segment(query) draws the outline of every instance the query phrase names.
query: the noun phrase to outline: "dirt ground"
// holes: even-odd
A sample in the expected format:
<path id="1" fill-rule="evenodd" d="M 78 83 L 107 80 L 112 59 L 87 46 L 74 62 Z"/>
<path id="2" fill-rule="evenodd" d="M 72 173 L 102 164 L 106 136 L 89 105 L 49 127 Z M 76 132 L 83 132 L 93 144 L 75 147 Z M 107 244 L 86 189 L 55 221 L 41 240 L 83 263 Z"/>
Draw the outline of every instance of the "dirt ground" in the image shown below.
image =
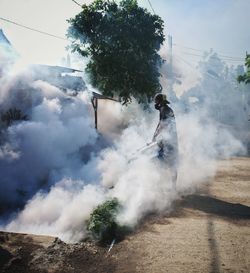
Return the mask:
<path id="1" fill-rule="evenodd" d="M 0 232 L 0 272 L 31 273 L 35 272 L 44 273 L 67 273 L 111 272 L 118 273 L 158 273 L 165 272 L 176 273 L 181 272 L 214 273 L 225 272 L 229 273 L 250 272 L 250 158 L 237 158 L 220 162 L 216 177 L 212 182 L 198 193 L 184 197 L 175 203 L 172 213 L 165 215 L 150 215 L 134 233 L 129 235 L 121 242 L 115 245 L 108 254 L 108 247 L 97 246 L 90 242 L 86 242 L 72 245 L 67 244 L 53 237 L 6 233 Z"/>

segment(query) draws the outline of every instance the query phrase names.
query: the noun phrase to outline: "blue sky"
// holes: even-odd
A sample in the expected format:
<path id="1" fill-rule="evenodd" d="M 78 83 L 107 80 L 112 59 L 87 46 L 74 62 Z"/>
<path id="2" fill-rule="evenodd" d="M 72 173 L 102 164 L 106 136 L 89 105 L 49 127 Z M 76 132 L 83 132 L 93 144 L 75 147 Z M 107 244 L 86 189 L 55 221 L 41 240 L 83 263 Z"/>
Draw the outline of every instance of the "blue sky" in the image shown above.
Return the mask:
<path id="1" fill-rule="evenodd" d="M 167 0 L 150 0 L 156 12 L 164 19 L 166 27 L 166 33 L 171 33 L 174 42 L 190 47 L 205 49 L 213 48 L 224 53 L 238 56 L 245 55 L 245 51 L 250 49 L 250 33 L 249 26 L 250 4 L 250 0 Z M 139 2 L 146 4 L 149 2 L 144 0 Z"/>
<path id="2" fill-rule="evenodd" d="M 155 12 L 164 19 L 166 28 L 164 33 L 173 35 L 173 43 L 184 46 L 205 50 L 213 48 L 219 52 L 232 56 L 244 57 L 246 51 L 250 51 L 250 32 L 249 28 L 250 0 L 151 0 Z M 35 28 L 61 36 L 65 34 L 67 27 L 66 19 L 71 17 L 80 12 L 80 8 L 70 0 L 0 0 L 0 16 L 20 23 Z M 0 28 L 3 28 L 9 39 L 20 53 L 30 62 L 57 64 L 62 55 L 65 55 L 65 50 L 66 42 L 38 34 L 1 21 L 0 19 Z M 139 4 L 151 10 L 147 0 L 138 0 Z M 79 3 L 92 2 L 89 0 L 78 0 Z"/>

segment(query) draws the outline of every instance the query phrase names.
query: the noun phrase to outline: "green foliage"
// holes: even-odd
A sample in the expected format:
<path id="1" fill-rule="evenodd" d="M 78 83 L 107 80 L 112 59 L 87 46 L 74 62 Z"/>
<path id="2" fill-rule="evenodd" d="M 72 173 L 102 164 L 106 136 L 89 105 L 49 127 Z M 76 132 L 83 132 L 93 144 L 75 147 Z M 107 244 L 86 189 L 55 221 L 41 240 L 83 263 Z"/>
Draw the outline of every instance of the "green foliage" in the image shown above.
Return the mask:
<path id="1" fill-rule="evenodd" d="M 140 102 L 147 102 L 151 100 L 155 93 L 159 92 L 161 88 L 158 69 L 163 61 L 157 53 L 164 41 L 163 28 L 163 21 L 159 16 L 150 14 L 146 9 L 139 7 L 136 0 L 123 0 L 118 3 L 114 0 L 96 0 L 91 5 L 82 5 L 82 11 L 68 21 L 71 25 L 68 30 L 68 37 L 73 38 L 71 49 L 90 59 L 86 69 L 87 73 L 89 74 L 92 85 L 102 91 L 105 96 L 118 96 L 125 104 L 131 101 L 132 96 Z"/>
<path id="2" fill-rule="evenodd" d="M 15 121 L 27 120 L 27 116 L 22 114 L 21 110 L 14 108 L 10 108 L 9 110 L 4 113 L 1 114 L 1 120 L 6 123 L 7 126 L 9 126 Z"/>
<path id="3" fill-rule="evenodd" d="M 250 54 L 246 54 L 245 63 L 245 65 L 247 69 L 246 73 L 242 75 L 238 76 L 237 80 L 239 81 L 237 82 L 244 82 L 245 84 L 249 84 L 250 82 Z"/>
<path id="4" fill-rule="evenodd" d="M 116 217 L 121 207 L 117 199 L 115 198 L 111 200 L 109 200 L 100 205 L 91 213 L 90 218 L 87 223 L 87 229 L 91 234 L 94 239 L 95 240 L 99 242 L 111 242 L 112 240 L 121 236 L 123 228 L 116 221 Z"/>

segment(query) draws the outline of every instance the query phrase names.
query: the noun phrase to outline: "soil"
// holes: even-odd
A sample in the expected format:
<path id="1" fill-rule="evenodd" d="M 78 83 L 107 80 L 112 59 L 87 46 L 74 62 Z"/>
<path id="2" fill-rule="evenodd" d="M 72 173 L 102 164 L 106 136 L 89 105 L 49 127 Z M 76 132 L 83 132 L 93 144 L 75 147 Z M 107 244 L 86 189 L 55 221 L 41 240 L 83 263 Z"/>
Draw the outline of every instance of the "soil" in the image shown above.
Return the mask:
<path id="1" fill-rule="evenodd" d="M 182 198 L 175 203 L 172 212 L 167 215 L 151 215 L 147 217 L 136 231 L 117 244 L 108 252 L 109 247 L 98 246 L 91 242 L 86 241 L 76 244 L 67 244 L 55 237 L 0 232 L 0 272 L 17 273 L 72 273 L 99 273 L 109 272 L 120 273 L 156 273 L 167 272 L 176 273 L 180 272 L 215 273 L 220 272 L 235 273 L 250 272 L 250 158 L 237 157 L 230 160 L 220 161 L 217 173 L 213 181 L 196 193 Z"/>

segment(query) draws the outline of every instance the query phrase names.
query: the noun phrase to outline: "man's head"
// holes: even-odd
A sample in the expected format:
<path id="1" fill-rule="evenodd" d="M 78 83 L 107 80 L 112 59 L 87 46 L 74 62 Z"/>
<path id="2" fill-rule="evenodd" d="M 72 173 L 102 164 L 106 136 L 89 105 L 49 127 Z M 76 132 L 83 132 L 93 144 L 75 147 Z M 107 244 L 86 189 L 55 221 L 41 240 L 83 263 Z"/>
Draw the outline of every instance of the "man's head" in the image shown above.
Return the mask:
<path id="1" fill-rule="evenodd" d="M 161 106 L 166 105 L 164 104 L 169 104 L 169 101 L 167 99 L 166 95 L 165 95 L 161 93 L 157 93 L 154 98 L 155 105 L 155 109 L 159 110 Z"/>

